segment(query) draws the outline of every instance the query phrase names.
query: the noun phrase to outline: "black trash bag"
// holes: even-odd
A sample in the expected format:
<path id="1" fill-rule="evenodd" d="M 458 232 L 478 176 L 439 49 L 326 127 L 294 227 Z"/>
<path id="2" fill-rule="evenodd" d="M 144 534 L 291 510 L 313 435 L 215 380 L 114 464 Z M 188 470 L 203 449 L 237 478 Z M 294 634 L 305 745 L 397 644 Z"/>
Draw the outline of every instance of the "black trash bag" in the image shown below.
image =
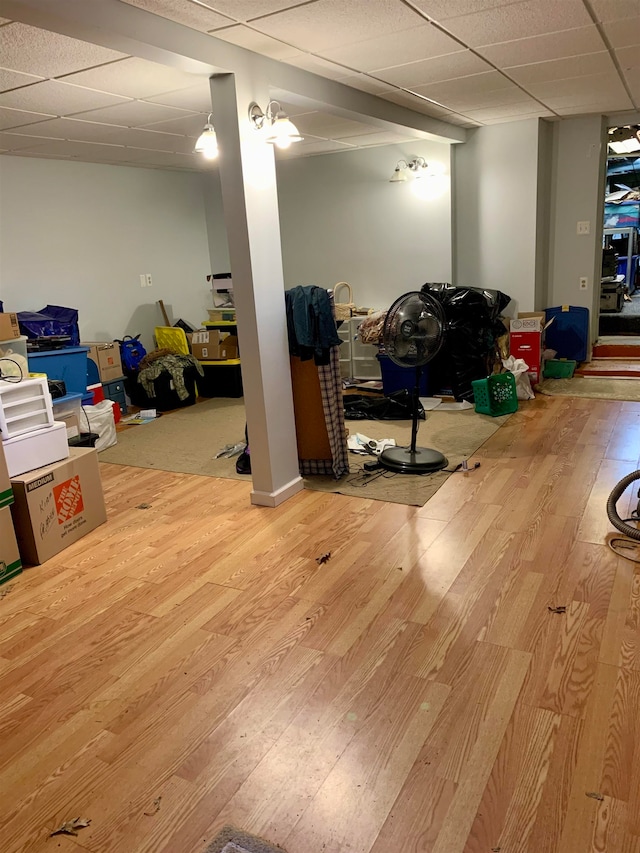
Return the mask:
<path id="1" fill-rule="evenodd" d="M 447 335 L 441 350 L 428 366 L 435 387 L 450 388 L 456 400 L 473 401 L 472 381 L 485 378 L 492 370 L 497 338 L 507 333 L 500 317 L 512 298 L 497 290 L 453 286 L 447 283 L 426 283 L 421 290 L 431 295 L 439 301 L 444 309 L 447 322 Z"/>
<path id="2" fill-rule="evenodd" d="M 370 419 L 375 420 L 411 420 L 413 416 L 413 392 L 406 389 L 401 389 L 386 397 L 359 395 L 348 395 L 343 398 L 345 419 L 356 420 Z M 425 414 L 423 406 L 419 402 L 418 407 L 418 418 L 424 420 Z"/>

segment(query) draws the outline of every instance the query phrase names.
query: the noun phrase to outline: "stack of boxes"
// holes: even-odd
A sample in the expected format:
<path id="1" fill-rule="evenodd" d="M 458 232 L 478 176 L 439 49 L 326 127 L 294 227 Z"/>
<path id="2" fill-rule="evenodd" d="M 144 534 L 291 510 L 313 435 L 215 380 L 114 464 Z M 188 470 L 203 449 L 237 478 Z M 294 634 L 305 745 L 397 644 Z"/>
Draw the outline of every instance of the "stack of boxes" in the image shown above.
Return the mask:
<path id="1" fill-rule="evenodd" d="M 69 448 L 65 424 L 55 420 L 52 401 L 46 377 L 24 378 L 9 375 L 3 380 L 0 376 L 0 583 L 20 573 L 22 563 L 39 564 L 52 557 L 106 520 L 106 513 L 100 480 L 97 453 L 93 448 Z M 12 331 L 16 340 L 19 336 L 18 325 L 3 323 L 2 332 Z M 0 318 L 15 316 L 0 314 Z"/>
<path id="2" fill-rule="evenodd" d="M 510 355 L 517 359 L 523 359 L 528 367 L 528 374 L 533 386 L 542 380 L 542 370 L 543 354 L 545 349 L 544 334 L 547 324 L 544 312 L 525 312 L 518 314 L 518 318 L 510 320 Z"/>

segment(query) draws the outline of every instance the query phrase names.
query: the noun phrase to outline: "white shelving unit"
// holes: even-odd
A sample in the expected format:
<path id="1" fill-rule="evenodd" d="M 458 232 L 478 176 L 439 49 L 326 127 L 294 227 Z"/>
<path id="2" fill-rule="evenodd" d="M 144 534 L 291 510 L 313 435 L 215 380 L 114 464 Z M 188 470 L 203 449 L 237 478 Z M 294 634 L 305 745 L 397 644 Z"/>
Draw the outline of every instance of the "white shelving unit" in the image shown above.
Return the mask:
<path id="1" fill-rule="evenodd" d="M 17 382 L 0 382 L 0 434 L 3 441 L 36 430 L 52 426 L 54 422 L 51 396 L 49 392 L 46 378 L 38 378 Z"/>
<path id="2" fill-rule="evenodd" d="M 377 356 L 377 349 L 375 345 L 361 343 L 358 336 L 359 325 L 364 321 L 365 316 L 357 316 L 346 320 L 338 330 L 338 336 L 344 341 L 340 348 L 340 370 L 342 378 L 351 378 L 369 380 L 381 380 L 381 369 Z"/>

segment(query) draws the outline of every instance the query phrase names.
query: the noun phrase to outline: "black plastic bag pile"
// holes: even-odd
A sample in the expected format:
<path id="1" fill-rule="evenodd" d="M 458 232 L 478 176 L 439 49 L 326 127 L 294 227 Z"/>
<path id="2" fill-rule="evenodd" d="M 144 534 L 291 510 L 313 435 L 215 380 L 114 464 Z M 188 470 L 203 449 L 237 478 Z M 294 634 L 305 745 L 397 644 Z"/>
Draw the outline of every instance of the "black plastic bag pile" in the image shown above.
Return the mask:
<path id="1" fill-rule="evenodd" d="M 447 322 L 447 332 L 444 344 L 437 356 L 429 363 L 430 383 L 433 388 L 450 389 L 456 400 L 473 401 L 472 381 L 486 377 L 492 370 L 497 338 L 507 333 L 500 316 L 512 298 L 500 291 L 456 286 L 446 283 L 426 283 L 421 290 L 437 299 L 444 309 Z"/>

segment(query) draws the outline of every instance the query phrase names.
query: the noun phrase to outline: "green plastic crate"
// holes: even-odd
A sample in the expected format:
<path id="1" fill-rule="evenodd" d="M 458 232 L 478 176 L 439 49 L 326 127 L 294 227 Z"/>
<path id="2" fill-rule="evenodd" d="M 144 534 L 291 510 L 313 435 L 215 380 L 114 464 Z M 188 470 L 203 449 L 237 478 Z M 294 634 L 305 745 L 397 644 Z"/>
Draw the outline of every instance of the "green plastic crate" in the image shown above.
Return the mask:
<path id="1" fill-rule="evenodd" d="M 472 384 L 476 412 L 489 415 L 495 417 L 516 412 L 518 407 L 515 378 L 511 371 L 500 374 L 493 374 L 485 379 L 475 380 Z"/>
<path id="2" fill-rule="evenodd" d="M 543 378 L 570 378 L 572 377 L 577 366 L 577 362 L 574 360 L 562 359 L 551 359 L 544 362 Z"/>

